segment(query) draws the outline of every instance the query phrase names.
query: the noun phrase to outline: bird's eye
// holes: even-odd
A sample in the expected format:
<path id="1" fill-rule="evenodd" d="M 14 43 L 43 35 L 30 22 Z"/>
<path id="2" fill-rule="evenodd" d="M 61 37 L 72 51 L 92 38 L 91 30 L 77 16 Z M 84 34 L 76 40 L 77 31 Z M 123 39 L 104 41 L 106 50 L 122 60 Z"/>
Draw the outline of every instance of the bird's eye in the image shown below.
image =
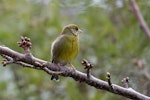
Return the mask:
<path id="1" fill-rule="evenodd" d="M 75 27 L 75 30 L 78 30 L 78 27 Z"/>

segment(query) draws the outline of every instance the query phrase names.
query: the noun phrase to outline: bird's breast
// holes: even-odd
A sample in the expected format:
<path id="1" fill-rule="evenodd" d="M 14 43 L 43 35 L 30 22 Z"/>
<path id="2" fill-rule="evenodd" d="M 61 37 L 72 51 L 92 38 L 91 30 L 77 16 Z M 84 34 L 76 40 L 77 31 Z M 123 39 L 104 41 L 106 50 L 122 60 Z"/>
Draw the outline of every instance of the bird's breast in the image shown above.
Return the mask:
<path id="1" fill-rule="evenodd" d="M 78 42 L 78 37 L 74 36 L 64 35 L 62 36 L 57 38 L 57 39 L 53 44 L 53 48 L 52 52 L 53 50 L 52 55 L 53 53 L 53 59 L 58 62 L 61 63 L 61 62 L 65 63 L 69 63 L 77 56 L 78 52 L 78 47 L 79 49 Z"/>
<path id="2" fill-rule="evenodd" d="M 66 55 L 66 61 L 68 59 L 70 61 L 76 57 L 77 55 L 79 46 L 78 45 L 78 38 L 74 36 L 70 37 L 69 36 L 68 41 L 66 46 L 66 50 L 64 54 Z"/>

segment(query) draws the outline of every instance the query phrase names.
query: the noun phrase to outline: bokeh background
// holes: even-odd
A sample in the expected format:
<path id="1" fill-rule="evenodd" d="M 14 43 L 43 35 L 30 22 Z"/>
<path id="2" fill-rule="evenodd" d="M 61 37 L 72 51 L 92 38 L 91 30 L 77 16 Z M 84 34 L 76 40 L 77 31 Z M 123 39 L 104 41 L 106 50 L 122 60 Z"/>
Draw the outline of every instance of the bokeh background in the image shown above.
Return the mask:
<path id="1" fill-rule="evenodd" d="M 142 68 L 139 68 L 142 64 L 145 68 L 145 70 L 148 74 L 150 71 L 150 43 L 148 39 L 145 34 L 140 27 L 139 23 L 131 9 L 130 5 L 129 0 L 0 0 L 0 45 L 4 45 L 9 47 L 14 50 L 23 53 L 22 49 L 18 47 L 17 43 L 20 39 L 21 36 L 26 36 L 30 38 L 33 45 L 31 51 L 35 57 L 48 61 L 51 59 L 50 52 L 51 44 L 54 39 L 58 36 L 61 31 L 63 26 L 72 23 L 76 24 L 84 31 L 80 36 L 80 51 L 78 57 L 73 61 L 73 65 L 76 66 L 76 69 L 84 72 L 84 68 L 80 63 L 82 59 L 86 59 L 91 62 L 94 66 L 92 74 L 99 79 L 106 80 L 106 71 L 111 73 L 112 82 L 115 84 L 121 85 L 121 81 L 123 78 L 128 76 L 130 80 L 129 86 L 137 91 L 146 95 L 150 96 L 150 80 L 143 73 Z M 6 67 L 2 67 L 2 64 L 0 64 L 0 100 L 130 100 L 125 98 L 118 95 L 113 94 L 106 91 L 96 89 L 83 83 L 76 82 L 72 79 L 68 77 L 67 78 L 61 77 L 59 82 L 51 81 L 50 76 L 46 73 L 42 71 L 26 68 L 21 67 L 18 65 L 9 65 Z M 149 12 L 150 8 L 150 0 L 136 0 L 137 3 L 146 22 L 150 27 L 150 16 Z M 2 57 L 0 59 L 2 62 Z"/>

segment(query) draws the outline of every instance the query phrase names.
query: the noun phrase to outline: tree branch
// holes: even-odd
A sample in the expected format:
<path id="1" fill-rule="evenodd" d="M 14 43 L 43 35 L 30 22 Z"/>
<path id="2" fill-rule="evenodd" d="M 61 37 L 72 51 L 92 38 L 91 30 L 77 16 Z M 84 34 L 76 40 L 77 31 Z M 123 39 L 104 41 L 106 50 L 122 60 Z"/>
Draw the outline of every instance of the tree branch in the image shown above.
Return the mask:
<path id="1" fill-rule="evenodd" d="M 98 79 L 91 75 L 90 74 L 90 78 L 87 77 L 87 74 L 81 72 L 76 70 L 75 71 L 71 70 L 66 66 L 63 66 L 59 67 L 55 64 L 39 59 L 32 56 L 30 58 L 25 55 L 27 54 L 22 54 L 13 50 L 9 48 L 4 46 L 0 46 L 0 55 L 6 55 L 1 57 L 4 57 L 6 59 L 5 57 L 7 57 L 11 58 L 15 61 L 12 61 L 16 64 L 18 64 L 24 67 L 32 68 L 45 71 L 47 73 L 50 75 L 54 74 L 58 74 L 66 77 L 71 77 L 75 80 L 78 81 L 83 82 L 98 89 L 100 89 L 108 91 L 113 93 L 116 94 L 132 99 L 139 100 L 150 100 L 150 97 L 144 95 L 137 92 L 131 88 L 126 88 L 113 84 L 110 85 L 114 88 L 113 89 L 109 86 L 108 82 L 106 82 L 102 80 Z M 7 66 L 7 63 L 6 64 Z M 57 72 L 58 70 L 58 73 Z"/>
<path id="2" fill-rule="evenodd" d="M 150 30 L 145 21 L 143 17 L 137 4 L 135 0 L 130 0 L 131 6 L 133 12 L 137 18 L 139 22 L 141 27 L 147 36 L 149 40 L 150 38 Z"/>

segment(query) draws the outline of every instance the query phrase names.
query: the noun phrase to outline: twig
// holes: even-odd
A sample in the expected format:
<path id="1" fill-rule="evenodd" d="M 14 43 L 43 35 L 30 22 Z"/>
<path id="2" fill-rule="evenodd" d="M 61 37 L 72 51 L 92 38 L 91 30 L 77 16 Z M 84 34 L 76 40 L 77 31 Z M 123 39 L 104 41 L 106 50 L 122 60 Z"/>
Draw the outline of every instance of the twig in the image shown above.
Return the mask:
<path id="1" fill-rule="evenodd" d="M 11 57 L 1 54 L 0 54 L 4 59 L 3 58 L 2 64 L 4 67 L 9 64 L 14 63 L 14 61 Z"/>
<path id="2" fill-rule="evenodd" d="M 86 67 L 83 69 L 87 69 L 86 70 L 88 80 L 90 78 L 90 74 L 91 70 L 93 67 L 94 66 L 85 59 L 83 59 L 81 63 L 81 64 Z"/>
<path id="3" fill-rule="evenodd" d="M 147 36 L 149 40 L 150 38 L 150 30 L 145 21 L 143 17 L 137 4 L 135 0 L 130 0 L 131 6 L 133 12 L 137 18 L 140 24 L 140 25 Z"/>
<path id="4" fill-rule="evenodd" d="M 30 43 L 30 38 L 25 37 L 21 36 L 21 40 L 22 41 L 18 42 L 19 47 L 22 47 L 24 49 L 25 53 L 30 53 L 30 49 L 32 45 L 31 41 Z"/>
<path id="5" fill-rule="evenodd" d="M 128 83 L 129 85 L 129 77 L 125 77 L 127 78 L 123 78 L 122 83 L 123 87 L 128 88 L 129 88 Z"/>
<path id="6" fill-rule="evenodd" d="M 30 38 L 25 37 L 21 36 L 21 40 L 22 41 L 18 42 L 18 46 L 23 48 L 24 52 L 25 50 L 25 55 L 28 59 L 28 60 L 32 61 L 32 55 L 30 51 L 32 44 L 30 40 Z"/>
<path id="7" fill-rule="evenodd" d="M 108 83 L 110 87 L 110 89 L 114 90 L 113 89 L 112 82 L 111 81 L 111 77 L 109 72 L 107 72 L 107 74 L 106 78 Z"/>

